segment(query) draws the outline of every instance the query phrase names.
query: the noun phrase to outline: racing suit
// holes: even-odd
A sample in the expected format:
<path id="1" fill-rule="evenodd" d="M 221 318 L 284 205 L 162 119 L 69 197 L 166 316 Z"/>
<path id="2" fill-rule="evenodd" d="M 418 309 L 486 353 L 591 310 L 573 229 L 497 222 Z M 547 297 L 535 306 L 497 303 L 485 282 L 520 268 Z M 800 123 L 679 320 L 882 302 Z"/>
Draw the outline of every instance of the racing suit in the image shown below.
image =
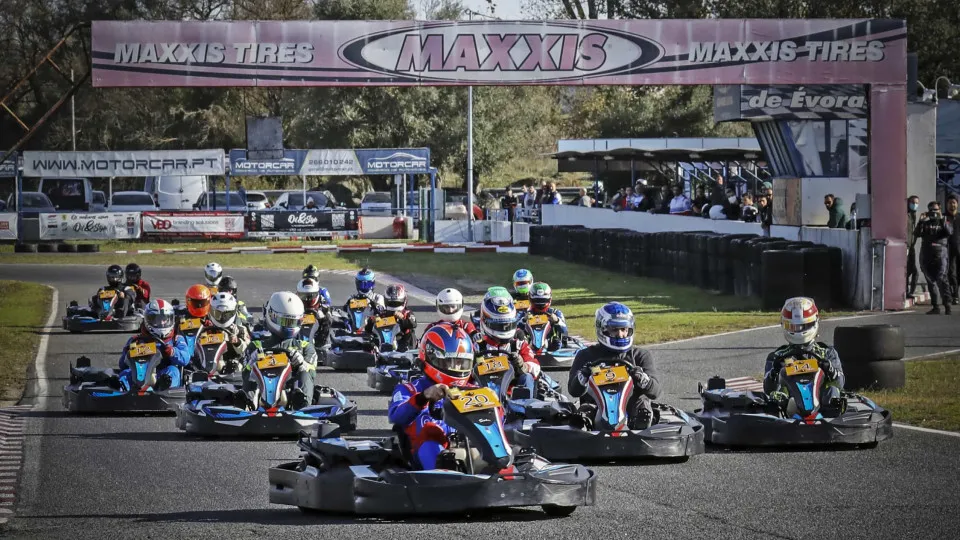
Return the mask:
<path id="1" fill-rule="evenodd" d="M 135 342 L 142 343 L 155 342 L 162 355 L 163 359 L 156 368 L 156 375 L 158 380 L 165 376 L 169 378 L 169 388 L 182 387 L 181 368 L 189 364 L 191 356 L 191 351 L 185 339 L 180 335 L 174 332 L 168 339 L 160 341 L 151 335 L 146 335 L 142 332 L 126 340 L 119 362 L 120 373 L 119 377 L 123 389 L 127 391 L 130 387 L 130 371 L 128 363 L 128 356 L 131 344 Z M 167 389 L 160 386 L 158 390 Z"/>
<path id="2" fill-rule="evenodd" d="M 471 338 L 471 339 L 475 344 L 482 340 L 482 335 L 472 321 L 467 320 L 467 321 L 461 319 L 453 322 L 440 321 L 429 323 L 424 332 L 425 333 L 431 328 L 439 324 L 452 324 L 464 330 Z"/>
<path id="3" fill-rule="evenodd" d="M 526 388 L 529 392 L 528 396 L 533 399 L 536 395 L 536 381 L 539 374 L 539 362 L 535 357 L 528 343 L 518 338 L 514 338 L 506 343 L 499 343 L 484 335 L 477 345 L 475 352 L 476 356 L 483 357 L 488 355 L 505 354 L 509 357 L 516 370 L 516 375 L 512 386 Z M 528 373 L 523 370 L 533 368 L 524 364 L 536 365 L 535 374 Z"/>
<path id="4" fill-rule="evenodd" d="M 227 346 L 222 358 L 225 365 L 224 373 L 235 372 L 237 362 L 242 366 L 246 352 L 252 340 L 250 330 L 243 324 L 237 322 L 225 328 L 221 328 L 214 325 L 205 318 L 204 325 L 207 331 L 217 332 L 222 330 L 226 334 Z"/>
<path id="5" fill-rule="evenodd" d="M 303 393 L 306 403 L 296 404 L 291 402 L 291 408 L 299 408 L 313 403 L 313 398 L 318 357 L 315 347 L 308 341 L 297 337 L 290 339 L 280 339 L 268 331 L 256 333 L 246 351 L 247 360 L 242 373 L 244 393 L 249 397 L 257 387 L 256 382 L 251 380 L 252 363 L 256 362 L 258 354 L 263 351 L 282 351 L 287 354 L 296 380 L 296 385 Z M 252 407 L 256 408 L 257 404 L 253 403 Z"/>
<path id="6" fill-rule="evenodd" d="M 769 354 L 765 362 L 763 387 L 765 393 L 770 394 L 780 390 L 780 372 L 786 360 L 790 358 L 798 360 L 813 358 L 817 360 L 826 377 L 824 385 L 824 394 L 820 402 L 828 403 L 831 398 L 840 398 L 840 392 L 844 386 L 845 380 L 839 356 L 835 349 L 822 342 L 812 342 L 807 345 L 796 345 L 790 344 L 784 345 Z"/>
<path id="7" fill-rule="evenodd" d="M 388 407 L 388 421 L 397 428 L 401 428 L 409 440 L 411 454 L 416 459 L 414 464 L 425 470 L 435 469 L 437 457 L 448 445 L 447 435 L 456 431 L 443 421 L 442 413 L 443 399 L 431 404 L 422 393 L 435 384 L 429 377 L 418 377 L 396 386 Z"/>
<path id="8" fill-rule="evenodd" d="M 142 309 L 150 302 L 151 294 L 151 288 L 148 282 L 142 279 L 140 279 L 134 282 L 127 281 L 125 285 L 127 287 L 133 287 L 136 292 L 136 299 L 135 304 L 137 308 Z"/>
<path id="9" fill-rule="evenodd" d="M 568 391 L 571 396 L 579 398 L 581 411 L 590 418 L 594 416 L 597 405 L 587 391 L 587 384 L 589 380 L 589 368 L 603 361 L 623 360 L 632 364 L 638 368 L 633 375 L 635 390 L 627 405 L 630 429 L 644 429 L 652 423 L 652 407 L 651 400 L 657 399 L 661 392 L 661 385 L 652 354 L 648 350 L 635 346 L 626 351 L 614 351 L 600 344 L 594 344 L 578 352 L 571 366 L 568 382 Z M 639 374 L 646 374 L 646 379 Z"/>
<path id="10" fill-rule="evenodd" d="M 349 305 L 351 300 L 358 299 L 367 299 L 369 302 L 364 313 L 364 320 L 369 319 L 377 310 L 381 310 L 385 308 L 385 303 L 383 295 L 371 291 L 368 293 L 357 293 L 349 297 L 342 308 L 344 312 L 349 312 Z"/>
<path id="11" fill-rule="evenodd" d="M 103 287 L 103 290 L 116 291 L 118 298 L 118 302 L 115 306 L 115 313 L 120 313 L 119 317 L 124 317 L 132 311 L 133 301 L 124 291 L 126 285 L 123 284 L 113 285 L 108 284 Z M 90 309 L 95 312 L 99 303 L 99 291 L 92 296 L 89 302 Z M 119 297 L 123 294 L 123 298 Z"/>
<path id="12" fill-rule="evenodd" d="M 330 329 L 330 309 L 321 305 L 316 309 L 309 309 L 305 310 L 305 315 L 309 314 L 314 316 L 317 322 L 317 329 L 313 336 L 313 342 L 315 347 L 321 347 L 325 345 L 329 337 Z"/>
<path id="13" fill-rule="evenodd" d="M 548 342 L 547 351 L 555 351 L 564 345 L 564 341 L 568 334 L 568 331 L 564 315 L 561 310 L 551 307 L 544 312 L 540 312 L 530 311 L 529 313 L 538 315 L 545 314 L 551 319 L 551 332 L 548 338 Z"/>
<path id="14" fill-rule="evenodd" d="M 382 317 L 387 317 L 392 316 L 396 317 L 398 325 L 400 329 L 400 334 L 397 338 L 397 352 L 404 352 L 416 348 L 417 344 L 417 340 L 415 331 L 417 326 L 416 317 L 410 309 L 406 309 L 396 312 L 392 312 L 385 310 L 381 310 L 376 314 Z M 365 333 L 373 335 L 375 332 L 375 316 L 371 316 L 367 321 L 365 328 Z"/>

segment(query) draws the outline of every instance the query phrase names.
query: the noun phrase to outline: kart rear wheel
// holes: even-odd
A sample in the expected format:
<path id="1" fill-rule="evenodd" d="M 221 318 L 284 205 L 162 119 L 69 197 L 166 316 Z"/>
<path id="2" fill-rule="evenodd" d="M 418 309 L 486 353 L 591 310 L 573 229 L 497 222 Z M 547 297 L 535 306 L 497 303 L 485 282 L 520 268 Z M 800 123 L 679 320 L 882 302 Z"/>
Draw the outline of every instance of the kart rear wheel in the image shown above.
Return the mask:
<path id="1" fill-rule="evenodd" d="M 549 516 L 554 517 L 568 517 L 578 508 L 575 506 L 566 506 L 551 504 L 542 505 L 543 512 Z"/>

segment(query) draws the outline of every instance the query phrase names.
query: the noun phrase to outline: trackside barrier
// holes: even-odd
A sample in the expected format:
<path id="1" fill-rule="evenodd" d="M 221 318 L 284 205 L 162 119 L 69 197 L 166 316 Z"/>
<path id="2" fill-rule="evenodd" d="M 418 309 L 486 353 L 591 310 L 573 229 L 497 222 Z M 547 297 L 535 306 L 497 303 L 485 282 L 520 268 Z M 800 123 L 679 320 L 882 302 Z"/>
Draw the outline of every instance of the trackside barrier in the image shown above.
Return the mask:
<path id="1" fill-rule="evenodd" d="M 239 239 L 245 237 L 245 214 L 241 213 L 213 212 L 144 212 L 141 219 L 143 235 L 149 237 L 191 237 L 232 238 Z"/>
<path id="2" fill-rule="evenodd" d="M 0 213 L 0 240 L 16 240 L 18 237 L 17 213 Z"/>

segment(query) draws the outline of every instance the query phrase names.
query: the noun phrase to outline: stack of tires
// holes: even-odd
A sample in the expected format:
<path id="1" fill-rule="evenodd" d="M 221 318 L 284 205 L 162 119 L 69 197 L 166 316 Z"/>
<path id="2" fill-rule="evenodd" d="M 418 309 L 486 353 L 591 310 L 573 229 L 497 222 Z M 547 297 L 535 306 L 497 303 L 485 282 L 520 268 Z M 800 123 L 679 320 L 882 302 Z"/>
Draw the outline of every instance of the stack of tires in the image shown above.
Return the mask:
<path id="1" fill-rule="evenodd" d="M 901 388 L 905 385 L 904 339 L 901 327 L 893 325 L 838 326 L 834 331 L 833 342 L 839 356 L 845 377 L 845 388 L 849 390 L 880 389 L 894 389 Z"/>
<path id="2" fill-rule="evenodd" d="M 62 253 L 95 253 L 99 252 L 99 244 L 50 243 L 18 243 L 14 245 L 14 253 L 53 253 L 57 252 Z"/>

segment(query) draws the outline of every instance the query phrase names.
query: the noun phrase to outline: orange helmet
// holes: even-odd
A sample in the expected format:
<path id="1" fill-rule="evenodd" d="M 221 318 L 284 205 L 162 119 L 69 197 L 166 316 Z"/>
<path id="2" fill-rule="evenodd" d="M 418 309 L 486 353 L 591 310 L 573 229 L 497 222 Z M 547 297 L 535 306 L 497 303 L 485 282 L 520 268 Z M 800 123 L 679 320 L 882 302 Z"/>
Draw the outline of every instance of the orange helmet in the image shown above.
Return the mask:
<path id="1" fill-rule="evenodd" d="M 190 314 L 195 317 L 204 317 L 210 312 L 211 296 L 210 290 L 205 285 L 197 284 L 190 287 L 185 294 L 186 299 L 187 309 Z"/>

